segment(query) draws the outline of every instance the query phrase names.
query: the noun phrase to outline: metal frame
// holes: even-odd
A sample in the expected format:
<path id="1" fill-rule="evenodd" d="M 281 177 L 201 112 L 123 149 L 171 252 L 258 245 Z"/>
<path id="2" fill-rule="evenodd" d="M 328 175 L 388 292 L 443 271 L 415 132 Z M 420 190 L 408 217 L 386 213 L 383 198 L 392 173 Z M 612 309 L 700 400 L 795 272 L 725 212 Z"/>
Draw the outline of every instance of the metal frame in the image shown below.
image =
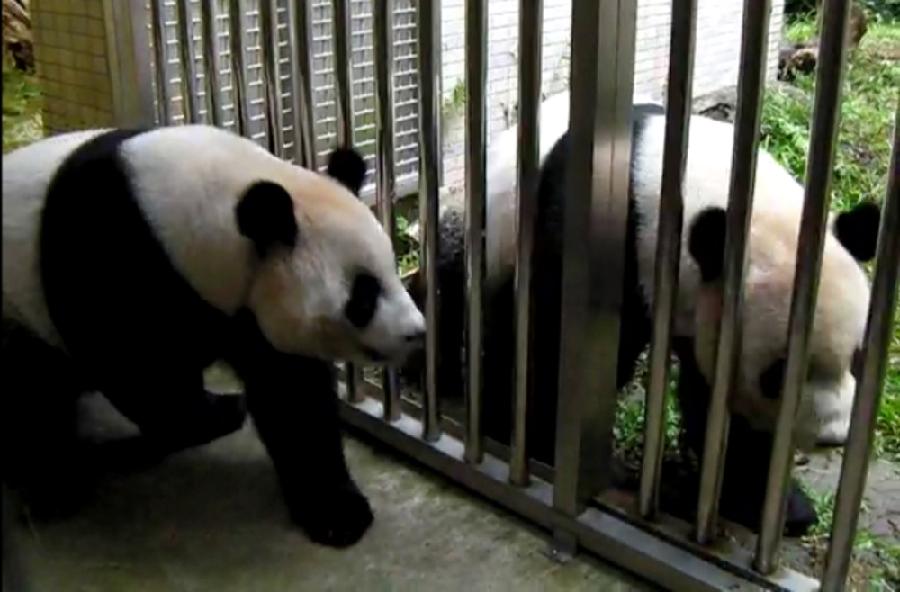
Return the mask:
<path id="1" fill-rule="evenodd" d="M 614 416 L 616 358 L 629 174 L 636 0 L 572 0 L 571 185 L 573 196 L 564 214 L 561 368 L 555 469 L 531 461 L 525 446 L 525 418 L 530 396 L 531 261 L 536 211 L 543 2 L 520 0 L 518 252 L 516 266 L 516 348 L 514 430 L 509 448 L 482 437 L 480 418 L 484 262 L 487 0 L 466 1 L 467 72 L 466 219 L 467 318 L 467 412 L 462 426 L 440 416 L 437 401 L 437 228 L 440 181 L 440 12 L 438 0 L 418 0 L 420 261 L 427 287 L 425 311 L 428 329 L 423 399 L 418 405 L 401 398 L 395 372 L 384 372 L 382 385 L 370 385 L 352 366 L 346 374 L 341 414 L 345 422 L 550 531 L 562 552 L 582 547 L 665 587 L 694 590 L 755 589 L 815 590 L 819 582 L 776 565 L 792 447 L 791 437 L 811 324 L 826 226 L 831 165 L 837 127 L 848 3 L 844 0 L 826 0 L 812 137 L 790 322 L 788 369 L 756 555 L 716 540 L 717 507 L 728 432 L 727 402 L 740 352 L 742 288 L 755 174 L 771 0 L 745 0 L 739 93 L 725 248 L 724 304 L 695 528 L 659 512 L 660 469 L 673 311 L 677 285 L 697 8 L 697 0 L 673 0 L 671 53 L 653 325 L 644 453 L 637 512 L 625 509 L 604 495 Z M 841 590 L 846 578 L 883 378 L 900 272 L 900 132 L 895 131 L 891 171 L 883 216 L 862 367 L 838 494 L 822 589 Z M 163 0 L 152 0 L 150 14 L 124 3 L 105 1 L 118 118 L 123 122 L 172 122 Z M 393 205 L 401 181 L 395 178 L 394 2 L 373 3 L 377 153 L 375 199 L 380 219 L 393 240 L 396 232 Z M 295 160 L 313 168 L 317 163 L 311 45 L 312 7 L 304 2 L 287 3 Z M 259 0 L 268 140 L 274 153 L 284 154 L 284 96 L 277 47 L 277 0 Z M 339 144 L 353 144 L 350 0 L 334 0 L 333 31 Z M 231 74 L 237 132 L 249 134 L 245 0 L 228 0 Z M 221 72 L 212 64 L 219 56 L 214 22 L 217 4 L 200 0 L 209 118 L 222 123 Z M 197 118 L 193 47 L 181 47 L 186 121 Z M 191 28 L 189 0 L 177 0 L 180 39 L 187 39 Z M 156 63 L 156 106 L 147 58 L 152 36 Z"/>

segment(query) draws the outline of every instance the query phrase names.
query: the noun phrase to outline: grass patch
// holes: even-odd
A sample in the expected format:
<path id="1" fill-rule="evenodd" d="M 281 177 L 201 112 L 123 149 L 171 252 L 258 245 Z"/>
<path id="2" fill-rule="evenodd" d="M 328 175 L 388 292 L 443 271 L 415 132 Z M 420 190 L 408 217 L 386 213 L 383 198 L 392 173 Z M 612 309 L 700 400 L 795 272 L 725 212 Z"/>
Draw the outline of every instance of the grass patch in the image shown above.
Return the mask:
<path id="1" fill-rule="evenodd" d="M 3 60 L 3 152 L 5 153 L 39 139 L 43 136 L 43 129 L 40 111 L 40 94 L 36 76 L 26 74 L 14 68 L 8 55 L 4 55 Z"/>
<path id="2" fill-rule="evenodd" d="M 853 546 L 853 557 L 848 582 L 850 590 L 893 591 L 900 590 L 900 540 L 877 535 L 866 528 L 861 528 L 857 531 Z M 807 493 L 814 502 L 819 518 L 818 522 L 803 540 L 803 545 L 809 554 L 814 568 L 819 570 L 823 567 L 829 540 L 835 500 L 833 492 L 823 493 L 808 489 Z M 860 514 L 866 514 L 868 510 L 864 500 Z"/>
<path id="3" fill-rule="evenodd" d="M 897 103 L 897 90 L 900 86 L 900 22 L 875 22 L 870 27 L 859 48 L 850 55 L 844 86 L 840 133 L 833 175 L 833 210 L 845 210 L 862 201 L 882 202 L 886 193 L 887 173 L 890 160 L 892 126 Z M 804 178 L 812 112 L 814 75 L 798 77 L 791 86 L 777 85 L 768 90 L 763 107 L 761 143 L 763 147 L 800 179 Z M 876 453 L 900 462 L 900 326 L 895 324 L 875 444 Z M 814 20 L 805 19 L 789 25 L 787 33 L 789 38 L 796 41 L 811 38 L 814 33 Z"/>

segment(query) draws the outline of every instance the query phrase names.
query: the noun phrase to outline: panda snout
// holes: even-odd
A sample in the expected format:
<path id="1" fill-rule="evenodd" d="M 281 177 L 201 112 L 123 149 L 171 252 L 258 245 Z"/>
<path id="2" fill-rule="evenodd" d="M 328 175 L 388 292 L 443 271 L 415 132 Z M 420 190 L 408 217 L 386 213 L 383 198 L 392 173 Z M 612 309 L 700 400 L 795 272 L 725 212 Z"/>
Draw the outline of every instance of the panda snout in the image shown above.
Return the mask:
<path id="1" fill-rule="evenodd" d="M 425 342 L 426 332 L 424 328 L 417 328 L 403 336 L 403 338 L 407 346 L 417 349 L 423 347 Z"/>

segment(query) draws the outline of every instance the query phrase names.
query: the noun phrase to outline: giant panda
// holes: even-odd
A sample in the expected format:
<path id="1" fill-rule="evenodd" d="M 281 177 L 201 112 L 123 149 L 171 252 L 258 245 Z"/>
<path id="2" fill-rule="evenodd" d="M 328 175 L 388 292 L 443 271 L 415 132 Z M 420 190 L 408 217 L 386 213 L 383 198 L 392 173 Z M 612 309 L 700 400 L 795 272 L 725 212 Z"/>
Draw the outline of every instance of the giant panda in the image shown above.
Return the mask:
<path id="1" fill-rule="evenodd" d="M 804 188 L 763 149 L 759 154 L 744 301 L 744 328 L 737 389 L 728 401 L 733 412 L 720 511 L 731 520 L 757 530 L 766 481 L 786 349 L 787 325 Z M 684 226 L 678 297 L 673 330 L 673 349 L 680 363 L 678 395 L 686 446 L 701 459 L 722 293 L 722 256 L 734 126 L 697 115 L 691 117 L 684 200 Z M 869 297 L 868 280 L 860 264 L 874 257 L 880 215 L 877 205 L 865 203 L 829 219 L 832 231 L 826 238 L 818 299 L 810 345 L 810 366 L 796 429 L 799 446 L 840 445 L 846 440 L 854 388 L 853 361 L 862 343 Z M 568 93 L 562 93 L 541 106 L 541 169 L 538 184 L 538 227 L 535 233 L 533 283 L 534 327 L 534 396 L 529 409 L 529 451 L 534 458 L 552 465 L 558 380 L 559 318 L 561 274 L 562 213 L 567 197 L 565 188 L 568 142 Z M 636 361 L 650 341 L 654 265 L 659 209 L 665 124 L 664 110 L 656 104 L 635 104 L 632 118 L 633 142 L 617 379 L 621 390 L 634 376 Z M 503 443 L 509 442 L 512 410 L 513 335 L 513 268 L 515 257 L 515 190 L 513 173 L 502 173 L 488 179 L 486 312 L 483 413 L 485 435 Z M 789 496 L 786 530 L 789 535 L 801 535 L 818 519 L 812 503 L 795 482 Z M 489 150 L 495 162 L 488 171 L 515 170 L 515 149 Z M 442 307 L 462 306 L 464 295 L 442 292 Z M 517 132 L 511 128 L 497 139 L 498 146 L 511 141 Z M 447 376 L 454 370 L 450 363 L 438 367 Z M 441 339 L 448 333 L 455 329 L 444 325 Z M 693 505 L 674 510 L 688 512 Z"/>
<path id="2" fill-rule="evenodd" d="M 98 130 L 69 133 L 45 139 L 5 156 L 3 182 L 3 228 L 4 430 L 6 451 L 33 452 L 31 459 L 17 463 L 11 454 L 3 476 L 32 491 L 51 492 L 78 478 L 76 447 L 68 445 L 73 401 L 84 391 L 99 391 L 138 428 L 149 446 L 165 454 L 201 444 L 239 429 L 248 412 L 273 463 L 291 519 L 315 542 L 338 547 L 353 544 L 365 533 L 373 518 L 370 506 L 348 472 L 341 444 L 333 360 L 397 364 L 423 343 L 425 321 L 396 274 L 391 242 L 369 209 L 357 198 L 365 173 L 365 163 L 353 149 L 336 149 L 329 158 L 326 176 L 281 161 L 251 141 L 221 129 L 194 125 L 143 130 Z M 245 396 L 217 396 L 204 390 L 203 370 L 217 359 L 229 363 L 244 384 Z"/>

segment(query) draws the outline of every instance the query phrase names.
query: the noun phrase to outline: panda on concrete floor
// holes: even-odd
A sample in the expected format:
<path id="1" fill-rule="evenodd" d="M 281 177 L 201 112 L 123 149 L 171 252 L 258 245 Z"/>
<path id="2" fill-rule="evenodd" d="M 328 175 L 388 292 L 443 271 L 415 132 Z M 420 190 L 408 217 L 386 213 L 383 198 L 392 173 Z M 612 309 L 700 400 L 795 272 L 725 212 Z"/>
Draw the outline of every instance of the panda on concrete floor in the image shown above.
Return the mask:
<path id="1" fill-rule="evenodd" d="M 724 517 L 757 530 L 763 500 L 787 345 L 787 327 L 804 188 L 765 151 L 760 151 L 752 218 L 743 315 L 745 320 L 737 388 L 730 399 L 731 422 L 721 509 Z M 680 289 L 673 327 L 673 348 L 680 364 L 678 392 L 686 447 L 702 459 L 717 323 L 721 309 L 722 256 L 734 126 L 699 116 L 692 116 L 686 175 Z M 862 343 L 869 300 L 869 283 L 860 263 L 874 258 L 880 214 L 876 205 L 864 202 L 851 211 L 832 216 L 825 245 L 818 301 L 810 344 L 809 372 L 797 422 L 797 442 L 802 447 L 842 444 L 846 439 L 855 384 L 852 365 Z M 550 312 L 560 308 L 562 223 L 568 144 L 567 93 L 551 99 L 558 107 L 542 106 L 541 130 L 556 137 L 541 139 L 542 166 L 540 174 L 533 279 L 534 328 L 535 392 L 529 414 L 529 450 L 534 459 L 553 463 L 559 346 L 559 318 Z M 617 383 L 620 390 L 633 378 L 637 358 L 649 343 L 665 120 L 664 109 L 655 105 L 635 105 L 633 112 L 633 154 L 628 215 Z M 514 176 L 489 178 L 487 216 L 488 233 L 485 348 L 484 427 L 487 437 L 508 443 L 512 413 L 513 333 L 513 272 L 515 209 Z M 803 534 L 817 519 L 812 503 L 795 482 L 790 491 L 786 530 L 789 535 Z M 515 169 L 515 150 L 490 150 L 498 162 L 490 170 Z M 451 309 L 463 305 L 463 295 L 442 291 L 442 307 Z M 438 364 L 441 385 L 454 368 L 449 364 Z M 440 320 L 443 334 L 459 331 Z M 516 133 L 514 128 L 503 133 L 497 143 Z M 453 264 L 461 265 L 462 253 Z"/>
<path id="2" fill-rule="evenodd" d="M 98 390 L 137 427 L 153 449 L 165 454 L 210 441 L 241 428 L 248 410 L 276 470 L 292 520 L 314 541 L 335 546 L 351 545 L 364 534 L 373 519 L 369 505 L 349 474 L 342 451 L 332 361 L 399 362 L 423 343 L 424 320 L 396 274 L 391 243 L 374 216 L 357 197 L 366 169 L 358 153 L 342 148 L 330 155 L 327 177 L 283 162 L 246 138 L 208 126 L 182 126 L 143 131 L 103 130 L 71 133 L 46 139 L 6 155 L 3 178 L 4 436 L 8 458 L 3 477 L 42 499 L 79 479 L 78 447 L 72 445 L 74 403 L 82 392 Z M 245 385 L 246 396 L 213 396 L 204 390 L 202 370 L 218 359 L 230 363 Z"/>

